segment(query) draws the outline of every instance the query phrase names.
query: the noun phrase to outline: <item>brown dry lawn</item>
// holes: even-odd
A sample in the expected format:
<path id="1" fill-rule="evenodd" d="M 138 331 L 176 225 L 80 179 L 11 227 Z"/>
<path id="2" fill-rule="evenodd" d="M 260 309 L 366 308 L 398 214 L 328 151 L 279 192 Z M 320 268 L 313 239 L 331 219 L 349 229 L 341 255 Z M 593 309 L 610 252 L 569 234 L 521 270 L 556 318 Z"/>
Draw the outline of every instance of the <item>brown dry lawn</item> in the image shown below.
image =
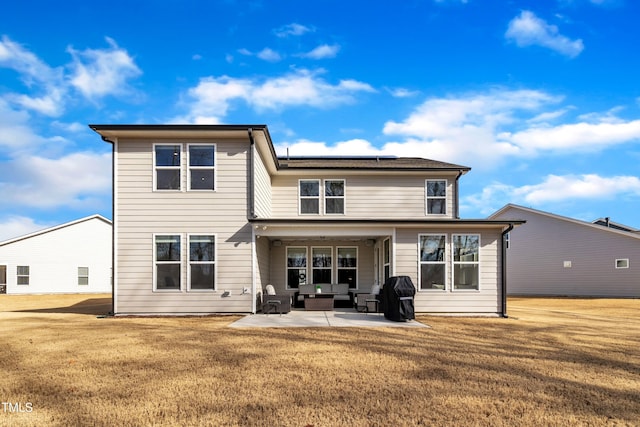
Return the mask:
<path id="1" fill-rule="evenodd" d="M 640 300 L 570 299 L 509 299 L 509 319 L 419 316 L 430 328 L 345 328 L 235 329 L 225 327 L 238 317 L 154 318 L 98 318 L 111 309 L 108 295 L 20 296 L 0 295 L 0 401 L 0 425 L 68 426 L 79 425 L 344 426 L 640 426 Z"/>

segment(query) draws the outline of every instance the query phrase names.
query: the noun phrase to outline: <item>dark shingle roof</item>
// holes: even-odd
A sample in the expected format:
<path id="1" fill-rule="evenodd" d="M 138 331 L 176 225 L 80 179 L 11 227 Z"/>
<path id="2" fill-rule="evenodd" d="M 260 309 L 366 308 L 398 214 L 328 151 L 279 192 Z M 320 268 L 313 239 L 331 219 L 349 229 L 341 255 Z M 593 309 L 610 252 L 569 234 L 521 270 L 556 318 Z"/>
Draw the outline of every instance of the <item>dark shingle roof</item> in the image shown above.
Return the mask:
<path id="1" fill-rule="evenodd" d="M 278 157 L 279 169 L 359 169 L 382 170 L 445 170 L 470 171 L 469 167 L 438 161 L 428 159 L 418 158 L 374 156 L 350 157 Z"/>

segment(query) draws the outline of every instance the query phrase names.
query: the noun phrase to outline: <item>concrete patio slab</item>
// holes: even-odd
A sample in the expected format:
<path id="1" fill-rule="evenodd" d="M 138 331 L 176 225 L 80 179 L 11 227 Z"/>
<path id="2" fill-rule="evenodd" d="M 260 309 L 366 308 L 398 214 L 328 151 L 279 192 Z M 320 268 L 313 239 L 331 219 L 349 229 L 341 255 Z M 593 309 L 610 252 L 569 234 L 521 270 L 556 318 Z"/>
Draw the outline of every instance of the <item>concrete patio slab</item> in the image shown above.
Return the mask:
<path id="1" fill-rule="evenodd" d="M 428 325 L 413 320 L 405 322 L 397 322 L 386 319 L 382 313 L 359 313 L 352 309 L 337 309 L 333 311 L 314 311 L 294 310 L 285 314 L 264 314 L 260 313 L 256 314 L 248 315 L 229 325 L 229 327 L 236 328 L 255 328 L 264 327 L 268 328 L 319 327 L 393 327 L 428 328 Z"/>

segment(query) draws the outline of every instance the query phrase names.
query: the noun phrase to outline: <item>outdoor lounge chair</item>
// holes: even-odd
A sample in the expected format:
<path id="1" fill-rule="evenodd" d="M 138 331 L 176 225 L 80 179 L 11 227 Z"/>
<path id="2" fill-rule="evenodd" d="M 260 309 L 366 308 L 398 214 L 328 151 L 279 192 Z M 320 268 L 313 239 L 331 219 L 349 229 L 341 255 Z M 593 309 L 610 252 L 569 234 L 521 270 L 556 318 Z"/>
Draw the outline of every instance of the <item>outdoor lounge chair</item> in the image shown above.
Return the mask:
<path id="1" fill-rule="evenodd" d="M 291 309 L 291 296 L 287 294 L 282 294 L 280 295 L 276 294 L 274 287 L 271 285 L 267 285 L 262 295 L 262 312 L 266 314 L 272 311 L 274 312 L 279 312 L 280 316 L 283 313 L 288 313 Z"/>
<path id="2" fill-rule="evenodd" d="M 378 296 L 374 294 L 366 294 L 360 293 L 356 295 L 356 303 L 355 305 L 356 311 L 361 312 L 369 313 L 370 312 L 374 313 L 378 312 L 378 308 L 379 304 Z"/>

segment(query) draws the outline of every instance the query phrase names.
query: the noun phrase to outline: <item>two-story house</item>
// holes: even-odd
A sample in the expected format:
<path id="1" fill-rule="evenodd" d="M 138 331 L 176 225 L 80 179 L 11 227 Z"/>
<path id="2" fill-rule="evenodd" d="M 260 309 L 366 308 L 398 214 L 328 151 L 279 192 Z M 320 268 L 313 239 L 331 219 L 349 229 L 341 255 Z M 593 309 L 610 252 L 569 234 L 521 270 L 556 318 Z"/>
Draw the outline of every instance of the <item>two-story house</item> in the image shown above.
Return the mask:
<path id="1" fill-rule="evenodd" d="M 390 276 L 409 275 L 417 288 L 415 312 L 475 314 L 506 314 L 503 235 L 520 222 L 514 221 L 458 218 L 459 178 L 469 171 L 469 167 L 418 158 L 366 157 L 278 158 L 266 125 L 89 125 L 113 147 L 114 294 L 112 307 L 115 314 L 184 314 L 257 312 L 257 297 L 268 283 L 280 293 L 295 293 L 301 284 L 328 283 L 348 283 L 352 292 L 366 292 Z"/>

